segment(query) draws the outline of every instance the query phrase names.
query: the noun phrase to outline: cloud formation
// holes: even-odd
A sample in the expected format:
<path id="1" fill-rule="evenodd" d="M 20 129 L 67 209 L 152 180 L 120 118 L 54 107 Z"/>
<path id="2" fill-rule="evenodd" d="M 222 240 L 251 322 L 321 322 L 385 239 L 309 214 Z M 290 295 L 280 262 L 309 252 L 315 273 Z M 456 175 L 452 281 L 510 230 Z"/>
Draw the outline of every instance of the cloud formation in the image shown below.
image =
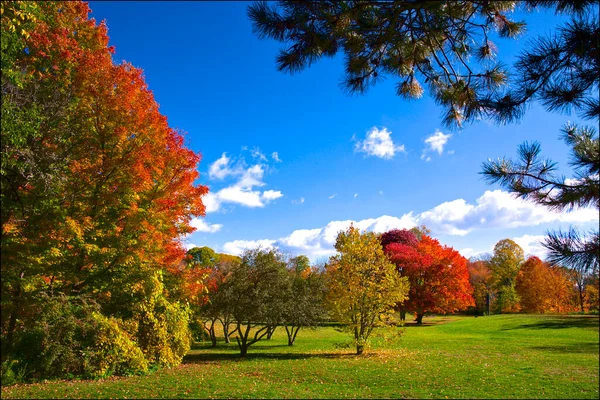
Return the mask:
<path id="1" fill-rule="evenodd" d="M 195 227 L 197 232 L 201 232 L 214 233 L 219 231 L 223 226 L 222 224 L 210 224 L 206 222 L 203 218 L 193 218 L 190 222 L 190 226 Z"/>
<path id="2" fill-rule="evenodd" d="M 537 225 L 554 222 L 579 223 L 598 222 L 598 211 L 593 209 L 581 209 L 568 213 L 552 212 L 543 207 L 515 197 L 506 191 L 487 191 L 472 204 L 467 203 L 463 198 L 443 203 L 427 211 L 417 214 L 410 212 L 398 217 L 388 215 L 356 221 L 352 220 L 332 221 L 322 228 L 294 230 L 290 235 L 277 239 L 247 240 L 235 240 L 224 245 L 224 251 L 236 254 L 233 250 L 252 248 L 258 245 L 267 246 L 276 246 L 287 252 L 298 254 L 305 254 L 314 260 L 319 257 L 335 254 L 333 246 L 338 232 L 346 229 L 353 223 L 358 229 L 380 233 L 393 229 L 407 229 L 424 224 L 431 229 L 434 235 L 457 235 L 462 236 L 477 230 L 488 229 L 503 229 Z M 540 248 L 534 243 L 539 237 L 526 235 L 513 239 L 524 248 L 525 252 L 536 255 L 540 254 Z M 463 255 L 468 256 L 478 254 L 472 248 L 460 250 Z"/>
<path id="3" fill-rule="evenodd" d="M 261 191 L 254 189 L 265 186 L 263 179 L 265 172 L 266 165 L 258 163 L 249 167 L 245 166 L 243 159 L 234 163 L 224 152 L 221 157 L 209 166 L 209 178 L 220 180 L 230 177 L 236 179 L 232 184 L 215 192 L 210 192 L 203 197 L 203 202 L 206 208 L 207 213 L 215 212 L 219 210 L 222 204 L 227 203 L 236 204 L 252 208 L 259 207 L 263 207 L 267 204 L 283 196 L 282 191 L 274 190 Z M 256 152 L 253 156 L 260 159 L 266 159 L 256 147 L 252 152 Z"/>
<path id="4" fill-rule="evenodd" d="M 272 156 L 273 161 L 277 162 L 278 163 L 283 161 L 279 158 L 278 152 L 274 152 L 273 151 Z"/>
<path id="5" fill-rule="evenodd" d="M 426 145 L 420 158 L 428 162 L 432 158 L 426 155 L 429 152 L 437 152 L 439 156 L 443 154 L 444 148 L 447 143 L 452 136 L 452 134 L 445 134 L 438 130 L 435 131 L 435 132 L 424 140 Z"/>
<path id="6" fill-rule="evenodd" d="M 369 156 L 373 156 L 385 159 L 390 159 L 394 157 L 397 152 L 404 152 L 405 148 L 404 145 L 395 145 L 391 137 L 391 131 L 384 127 L 381 130 L 376 127 L 372 127 L 366 134 L 366 138 L 362 141 L 357 141 L 354 148 L 355 152 L 362 152 Z"/>

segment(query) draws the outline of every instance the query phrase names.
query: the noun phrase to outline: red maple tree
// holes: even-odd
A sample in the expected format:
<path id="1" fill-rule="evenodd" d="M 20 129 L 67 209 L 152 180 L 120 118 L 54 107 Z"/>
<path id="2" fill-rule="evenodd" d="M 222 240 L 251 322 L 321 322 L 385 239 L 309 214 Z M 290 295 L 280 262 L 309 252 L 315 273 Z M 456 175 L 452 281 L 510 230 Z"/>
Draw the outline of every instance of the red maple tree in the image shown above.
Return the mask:
<path id="1" fill-rule="evenodd" d="M 467 266 L 467 260 L 451 247 L 443 246 L 436 240 L 425 234 L 420 235 L 420 240 L 411 232 L 407 230 L 392 230 L 382 235 L 381 240 L 385 244 L 384 249 L 391 261 L 395 263 L 401 275 L 407 277 L 410 283 L 409 298 L 403 304 L 406 310 L 414 312 L 417 324 L 421 324 L 424 316 L 428 313 L 449 313 L 458 311 L 474 304 Z"/>

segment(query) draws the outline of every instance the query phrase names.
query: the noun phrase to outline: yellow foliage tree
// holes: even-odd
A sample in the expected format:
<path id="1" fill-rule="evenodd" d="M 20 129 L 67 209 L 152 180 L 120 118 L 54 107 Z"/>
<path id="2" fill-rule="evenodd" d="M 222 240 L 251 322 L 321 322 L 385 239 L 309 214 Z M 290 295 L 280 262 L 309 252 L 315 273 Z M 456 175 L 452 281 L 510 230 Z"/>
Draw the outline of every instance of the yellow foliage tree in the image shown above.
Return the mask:
<path id="1" fill-rule="evenodd" d="M 326 273 L 328 285 L 327 304 L 329 309 L 336 320 L 342 323 L 353 336 L 357 354 L 362 354 L 373 328 L 388 320 L 396 305 L 406 299 L 409 291 L 409 284 L 407 278 L 400 276 L 394 264 L 390 262 L 384 253 L 377 235 L 371 232 L 362 233 L 356 228 L 352 226 L 348 230 L 339 233 L 336 242 L 335 247 L 339 254 L 331 257 L 326 269 Z"/>

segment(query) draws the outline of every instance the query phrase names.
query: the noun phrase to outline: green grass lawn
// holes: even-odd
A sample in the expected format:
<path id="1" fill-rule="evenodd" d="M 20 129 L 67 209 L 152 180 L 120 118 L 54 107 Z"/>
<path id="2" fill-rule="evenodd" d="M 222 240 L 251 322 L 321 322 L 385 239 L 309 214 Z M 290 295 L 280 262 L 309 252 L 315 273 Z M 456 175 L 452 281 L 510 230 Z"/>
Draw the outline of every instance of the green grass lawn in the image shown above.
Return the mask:
<path id="1" fill-rule="evenodd" d="M 240 358 L 235 344 L 220 344 L 215 350 L 202 343 L 192 349 L 181 366 L 142 377 L 115 378 L 101 381 L 62 381 L 2 388 L 2 398 L 98 398 L 186 398 L 232 397 L 237 398 L 338 398 L 343 397 L 368 398 L 599 398 L 599 320 L 597 316 L 558 316 L 503 315 L 488 317 L 445 317 L 425 318 L 423 327 L 408 324 L 401 339 L 393 342 L 376 339 L 376 345 L 364 356 L 355 356 L 352 349 L 342 349 L 335 345 L 348 340 L 346 335 L 329 327 L 300 331 L 294 347 L 287 347 L 284 329 L 278 329 L 271 340 L 259 342 L 251 347 L 246 358 Z"/>

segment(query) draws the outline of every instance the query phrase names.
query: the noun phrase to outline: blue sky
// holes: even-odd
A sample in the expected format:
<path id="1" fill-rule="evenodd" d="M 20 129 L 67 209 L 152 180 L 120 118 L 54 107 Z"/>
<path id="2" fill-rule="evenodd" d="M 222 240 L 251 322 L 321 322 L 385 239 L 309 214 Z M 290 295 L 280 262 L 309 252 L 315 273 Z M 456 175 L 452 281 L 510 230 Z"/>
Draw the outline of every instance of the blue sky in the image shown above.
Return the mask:
<path id="1" fill-rule="evenodd" d="M 483 160 L 504 156 L 514 157 L 518 145 L 525 141 L 540 141 L 544 155 L 558 162 L 563 174 L 570 176 L 567 148 L 559 138 L 559 130 L 567 121 L 580 122 L 576 116 L 548 113 L 535 104 L 518 124 L 499 126 L 483 121 L 465 126 L 462 130 L 449 130 L 442 125 L 441 111 L 428 96 L 410 102 L 395 96 L 394 79 L 390 77 L 363 96 L 348 96 L 341 91 L 338 84 L 343 73 L 342 56 L 323 60 L 295 76 L 277 72 L 274 59 L 281 44 L 270 40 L 259 40 L 251 31 L 251 24 L 246 15 L 246 2 L 90 2 L 92 17 L 107 21 L 111 45 L 116 47 L 115 61 L 125 60 L 144 70 L 147 83 L 172 127 L 186 131 L 186 145 L 202 155 L 199 182 L 209 186 L 206 217 L 193 221 L 199 230 L 186 238 L 187 245 L 209 246 L 220 252 L 235 253 L 258 244 L 278 246 L 293 254 L 308 254 L 314 261 L 332 254 L 335 233 L 353 221 L 363 229 L 382 231 L 425 223 L 432 231 L 433 236 L 467 256 L 490 251 L 498 240 L 512 237 L 530 254 L 544 255 L 536 243 L 548 229 L 566 228 L 571 224 L 589 229 L 598 224 L 598 210 L 579 210 L 566 214 L 556 214 L 512 197 L 495 186 L 486 185 L 479 174 Z M 516 41 L 498 40 L 500 59 L 509 63 L 531 36 L 552 31 L 557 19 L 548 13 L 527 14 L 528 34 Z"/>

